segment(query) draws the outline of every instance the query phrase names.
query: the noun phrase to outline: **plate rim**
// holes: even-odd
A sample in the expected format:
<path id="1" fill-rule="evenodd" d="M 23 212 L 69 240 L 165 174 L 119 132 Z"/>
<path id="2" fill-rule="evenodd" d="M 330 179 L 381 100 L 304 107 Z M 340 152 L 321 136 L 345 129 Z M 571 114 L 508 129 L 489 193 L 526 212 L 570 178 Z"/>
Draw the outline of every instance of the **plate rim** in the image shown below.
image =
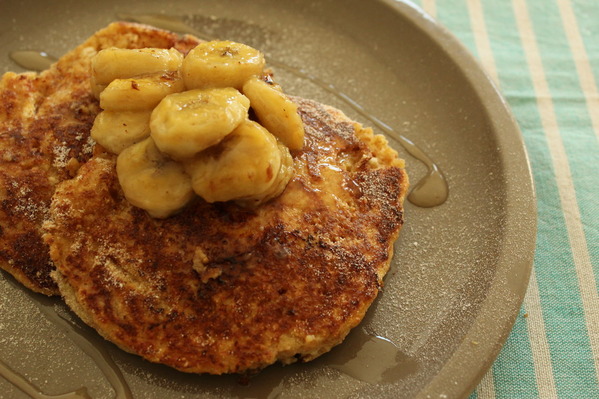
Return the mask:
<path id="1" fill-rule="evenodd" d="M 410 22 L 431 41 L 439 45 L 441 50 L 464 74 L 483 106 L 498 144 L 498 150 L 506 177 L 506 208 L 505 231 L 502 237 L 509 248 L 502 247 L 502 258 L 498 265 L 492 284 L 472 324 L 457 347 L 434 377 L 416 394 L 416 398 L 446 397 L 467 398 L 476 387 L 493 364 L 511 332 L 523 303 L 533 267 L 537 235 L 537 200 L 531 165 L 521 130 L 510 108 L 493 79 L 485 71 L 483 66 L 456 36 L 418 6 L 408 0 L 379 0 Z M 515 297 L 510 300 L 500 319 L 496 314 L 490 315 L 489 308 L 497 309 L 496 303 L 491 303 L 495 294 L 500 294 L 501 289 L 494 283 L 502 278 Z M 484 323 L 503 321 L 492 331 L 494 335 L 492 339 L 481 340 L 481 334 L 490 332 Z M 516 251 L 505 251 L 514 246 Z M 510 148 L 509 153 L 503 149 Z M 466 363 L 470 368 L 464 369 Z"/>

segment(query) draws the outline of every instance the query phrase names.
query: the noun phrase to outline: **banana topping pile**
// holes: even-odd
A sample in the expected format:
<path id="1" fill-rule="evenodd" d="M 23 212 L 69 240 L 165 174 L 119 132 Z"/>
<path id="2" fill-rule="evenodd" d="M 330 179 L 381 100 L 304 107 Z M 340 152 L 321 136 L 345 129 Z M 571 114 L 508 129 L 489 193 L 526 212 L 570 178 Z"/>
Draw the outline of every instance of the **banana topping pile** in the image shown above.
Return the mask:
<path id="1" fill-rule="evenodd" d="M 261 52 L 244 44 L 228 41 L 203 42 L 184 56 L 178 50 L 153 48 L 133 49 L 110 48 L 100 51 L 92 60 L 92 90 L 99 99 L 102 112 L 96 117 L 91 133 L 92 138 L 110 153 L 117 154 L 117 174 L 125 196 L 131 204 L 147 211 L 153 218 L 165 218 L 181 210 L 197 195 L 209 202 L 234 201 L 243 206 L 256 206 L 280 195 L 293 175 L 293 160 L 289 151 L 302 149 L 304 144 L 304 128 L 296 106 L 264 70 L 265 60 Z M 250 119 L 250 107 L 255 117 Z"/>

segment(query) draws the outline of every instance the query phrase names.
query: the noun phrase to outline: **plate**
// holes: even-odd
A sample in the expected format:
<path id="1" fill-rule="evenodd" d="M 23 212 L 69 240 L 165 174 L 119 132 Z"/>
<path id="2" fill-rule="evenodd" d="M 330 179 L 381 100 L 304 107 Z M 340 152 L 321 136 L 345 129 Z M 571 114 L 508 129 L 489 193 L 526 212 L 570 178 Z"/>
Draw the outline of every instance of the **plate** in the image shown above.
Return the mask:
<path id="1" fill-rule="evenodd" d="M 62 0 L 51 2 L 27 0 L 12 5 L 0 15 L 0 71 L 24 71 L 7 56 L 13 51 L 30 50 L 60 56 L 105 25 L 120 18 L 149 19 L 176 29 L 190 29 L 204 37 L 241 41 L 264 50 L 286 92 L 334 105 L 365 124 L 391 128 L 390 142 L 405 159 L 413 186 L 428 173 L 427 165 L 410 155 L 395 137 L 407 137 L 437 164 L 449 184 L 449 197 L 442 205 L 425 208 L 406 203 L 406 220 L 383 291 L 362 322 L 341 345 L 311 363 L 271 367 L 243 382 L 238 376 L 199 376 L 180 373 L 163 366 L 150 364 L 105 342 L 73 316 L 58 299 L 46 298 L 23 289 L 5 272 L 0 280 L 0 372 L 0 391 L 12 398 L 35 396 L 35 392 L 56 395 L 70 392 L 80 398 L 84 387 L 92 398 L 133 397 L 137 398 L 238 397 L 242 398 L 351 397 L 388 398 L 467 397 L 494 360 L 511 329 L 525 293 L 534 253 L 536 219 L 535 196 L 526 153 L 519 131 L 503 99 L 476 61 L 450 33 L 408 2 L 387 0 L 371 1 L 349 0 L 303 1 L 182 0 L 166 6 L 164 0 L 87 2 Z"/>

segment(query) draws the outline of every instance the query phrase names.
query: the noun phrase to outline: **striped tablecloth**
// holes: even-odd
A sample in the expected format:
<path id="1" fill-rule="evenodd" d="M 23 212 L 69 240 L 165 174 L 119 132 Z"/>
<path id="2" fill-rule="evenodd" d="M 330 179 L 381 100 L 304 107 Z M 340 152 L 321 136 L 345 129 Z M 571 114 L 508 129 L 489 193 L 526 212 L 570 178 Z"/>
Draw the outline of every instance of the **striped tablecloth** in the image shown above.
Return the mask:
<path id="1" fill-rule="evenodd" d="M 598 293 L 599 267 L 599 83 L 599 0 L 420 0 L 414 2 L 456 36 L 478 59 L 504 95 L 519 123 L 530 158 L 538 199 L 538 237 L 533 271 L 525 300 L 514 328 L 496 362 L 473 393 L 471 398 L 599 398 L 599 300 Z"/>

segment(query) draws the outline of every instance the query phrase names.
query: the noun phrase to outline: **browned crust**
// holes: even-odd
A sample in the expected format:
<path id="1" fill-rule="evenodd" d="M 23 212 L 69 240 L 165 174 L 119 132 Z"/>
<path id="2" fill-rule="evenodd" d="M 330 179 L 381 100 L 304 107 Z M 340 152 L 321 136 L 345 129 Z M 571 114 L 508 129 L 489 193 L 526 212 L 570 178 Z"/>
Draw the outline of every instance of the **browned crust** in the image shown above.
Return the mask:
<path id="1" fill-rule="evenodd" d="M 100 31 L 63 57 L 49 69 L 39 74 L 31 73 L 17 74 L 5 73 L 0 81 L 0 268 L 5 269 L 24 285 L 32 290 L 49 295 L 58 294 L 58 288 L 50 276 L 53 266 L 39 232 L 42 221 L 46 216 L 55 184 L 74 175 L 75 170 L 92 155 L 93 142 L 89 141 L 89 133 L 95 117 L 99 110 L 96 99 L 92 95 L 89 81 L 91 57 L 99 50 L 109 47 L 137 48 L 146 47 L 176 48 L 185 53 L 197 44 L 198 40 L 190 36 L 181 37 L 176 34 L 133 23 L 114 23 Z"/>
<path id="2" fill-rule="evenodd" d="M 284 363 L 313 359 L 342 341 L 351 328 L 358 324 L 381 288 L 383 276 L 389 267 L 393 243 L 403 222 L 403 201 L 407 186 L 407 178 L 399 160 L 383 139 L 349 120 L 340 112 L 308 100 L 295 98 L 306 127 L 306 148 L 293 153 L 296 174 L 281 196 L 253 211 L 228 203 L 211 205 L 199 200 L 178 215 L 165 220 L 152 219 L 143 211 L 129 205 L 123 196 L 114 172 L 114 158 L 97 156 L 81 168 L 78 177 L 59 185 L 52 204 L 52 218 L 45 225 L 45 238 L 57 267 L 56 277 L 66 301 L 85 321 L 114 343 L 153 362 L 160 362 L 186 372 L 219 374 L 260 369 L 278 360 Z"/>

